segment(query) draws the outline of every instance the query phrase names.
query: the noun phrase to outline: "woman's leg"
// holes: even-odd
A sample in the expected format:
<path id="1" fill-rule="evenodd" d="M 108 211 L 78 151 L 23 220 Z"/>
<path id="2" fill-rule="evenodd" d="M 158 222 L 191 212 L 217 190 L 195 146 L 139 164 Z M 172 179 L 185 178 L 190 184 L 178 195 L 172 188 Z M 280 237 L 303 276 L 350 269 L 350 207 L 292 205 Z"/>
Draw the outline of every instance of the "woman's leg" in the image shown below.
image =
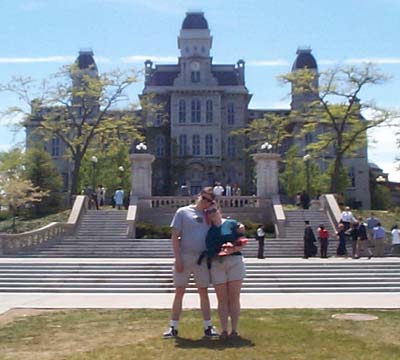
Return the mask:
<path id="1" fill-rule="evenodd" d="M 236 332 L 237 330 L 240 313 L 240 295 L 242 284 L 242 280 L 234 280 L 236 281 L 231 281 L 227 283 L 228 302 L 229 306 L 229 314 L 231 318 L 232 331 Z"/>
<path id="2" fill-rule="evenodd" d="M 228 296 L 227 283 L 222 283 L 224 284 L 218 284 L 214 285 L 214 287 L 216 292 L 218 303 L 218 310 L 221 326 L 221 334 L 225 331 L 227 331 L 228 321 L 229 310 L 228 305 Z"/>

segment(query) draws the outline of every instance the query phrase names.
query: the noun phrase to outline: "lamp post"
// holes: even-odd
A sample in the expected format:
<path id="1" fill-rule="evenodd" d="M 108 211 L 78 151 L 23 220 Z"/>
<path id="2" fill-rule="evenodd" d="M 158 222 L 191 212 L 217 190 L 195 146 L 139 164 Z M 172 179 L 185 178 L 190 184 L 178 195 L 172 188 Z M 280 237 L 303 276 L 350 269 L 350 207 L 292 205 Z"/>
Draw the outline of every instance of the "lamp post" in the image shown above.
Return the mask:
<path id="1" fill-rule="evenodd" d="M 123 178 L 124 172 L 125 170 L 123 166 L 119 166 L 118 168 L 120 177 L 120 184 L 121 188 L 123 184 Z"/>
<path id="2" fill-rule="evenodd" d="M 306 187 L 308 195 L 310 195 L 310 164 L 311 156 L 310 154 L 306 154 L 303 158 L 304 164 L 305 162 L 306 170 Z"/>
<path id="3" fill-rule="evenodd" d="M 260 148 L 261 148 L 262 152 L 263 151 L 269 152 L 272 148 L 272 145 L 266 141 L 266 142 L 262 144 Z"/>
<path id="4" fill-rule="evenodd" d="M 99 159 L 95 156 L 92 156 L 91 159 L 92 164 L 93 168 L 92 173 L 92 181 L 93 191 L 95 191 L 96 187 L 96 167 L 98 160 Z"/>
<path id="5" fill-rule="evenodd" d="M 376 182 L 381 184 L 385 182 L 386 182 L 386 178 L 381 175 L 380 175 L 376 178 Z"/>

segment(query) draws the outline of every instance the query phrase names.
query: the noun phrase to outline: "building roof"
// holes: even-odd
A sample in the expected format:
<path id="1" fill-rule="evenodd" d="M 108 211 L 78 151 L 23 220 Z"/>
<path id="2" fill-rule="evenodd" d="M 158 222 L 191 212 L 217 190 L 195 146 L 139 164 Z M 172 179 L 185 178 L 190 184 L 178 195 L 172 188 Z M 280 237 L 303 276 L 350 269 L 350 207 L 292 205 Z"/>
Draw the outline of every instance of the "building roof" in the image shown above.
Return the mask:
<path id="1" fill-rule="evenodd" d="M 176 77 L 178 76 L 179 72 L 180 71 L 157 71 L 157 70 L 152 73 L 150 81 L 150 85 L 155 86 L 172 86 Z"/>
<path id="2" fill-rule="evenodd" d="M 78 65 L 79 69 L 84 69 L 97 68 L 94 58 L 94 54 L 92 50 L 81 50 L 76 61 L 77 65 Z"/>
<path id="3" fill-rule="evenodd" d="M 311 49 L 309 48 L 299 48 L 297 51 L 297 56 L 293 65 L 292 70 L 293 71 L 295 70 L 308 68 L 309 69 L 317 69 L 317 63 L 314 57 L 311 53 Z"/>
<path id="4" fill-rule="evenodd" d="M 183 22 L 182 27 L 182 29 L 208 29 L 208 24 L 203 12 L 188 12 L 187 14 L 186 12 L 186 17 Z"/>
<path id="5" fill-rule="evenodd" d="M 235 71 L 212 71 L 212 75 L 217 79 L 219 85 L 225 86 L 234 85 L 239 85 L 239 82 L 237 74 Z"/>

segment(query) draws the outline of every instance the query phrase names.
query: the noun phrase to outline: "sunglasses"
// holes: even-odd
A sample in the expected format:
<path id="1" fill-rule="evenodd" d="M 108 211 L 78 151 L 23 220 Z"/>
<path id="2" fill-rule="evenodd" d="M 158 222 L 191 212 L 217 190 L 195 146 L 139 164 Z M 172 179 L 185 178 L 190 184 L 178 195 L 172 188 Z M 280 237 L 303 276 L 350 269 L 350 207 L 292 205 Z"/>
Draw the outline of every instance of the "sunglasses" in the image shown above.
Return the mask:
<path id="1" fill-rule="evenodd" d="M 202 201 L 203 200 L 205 200 L 209 203 L 211 203 L 215 200 L 209 198 L 205 196 L 201 196 Z"/>
<path id="2" fill-rule="evenodd" d="M 215 208 L 211 208 L 213 209 L 208 209 L 207 212 L 209 214 L 213 214 L 217 212 L 218 210 Z"/>

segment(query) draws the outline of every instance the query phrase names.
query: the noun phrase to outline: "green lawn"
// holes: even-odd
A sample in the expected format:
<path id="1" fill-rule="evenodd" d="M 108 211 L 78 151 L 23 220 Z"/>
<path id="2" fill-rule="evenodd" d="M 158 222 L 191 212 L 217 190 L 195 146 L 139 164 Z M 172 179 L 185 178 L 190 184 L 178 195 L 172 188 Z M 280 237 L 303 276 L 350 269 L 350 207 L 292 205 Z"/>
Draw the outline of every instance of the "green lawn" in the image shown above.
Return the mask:
<path id="1" fill-rule="evenodd" d="M 299 359 L 382 360 L 391 359 L 396 360 L 400 359 L 400 311 L 357 311 L 379 316 L 379 320 L 363 322 L 346 321 L 333 319 L 332 314 L 349 311 L 338 310 L 243 310 L 240 327 L 242 339 L 225 341 L 203 339 L 199 311 L 185 311 L 181 322 L 180 331 L 181 338 L 174 340 L 165 340 L 160 337 L 167 324 L 169 312 L 164 310 L 77 310 L 64 312 L 46 313 L 30 317 L 21 317 L 0 327 L 0 359 L 81 360 L 102 359 L 106 360 L 133 359 L 191 359 L 245 359 L 272 359 L 276 360 Z"/>

